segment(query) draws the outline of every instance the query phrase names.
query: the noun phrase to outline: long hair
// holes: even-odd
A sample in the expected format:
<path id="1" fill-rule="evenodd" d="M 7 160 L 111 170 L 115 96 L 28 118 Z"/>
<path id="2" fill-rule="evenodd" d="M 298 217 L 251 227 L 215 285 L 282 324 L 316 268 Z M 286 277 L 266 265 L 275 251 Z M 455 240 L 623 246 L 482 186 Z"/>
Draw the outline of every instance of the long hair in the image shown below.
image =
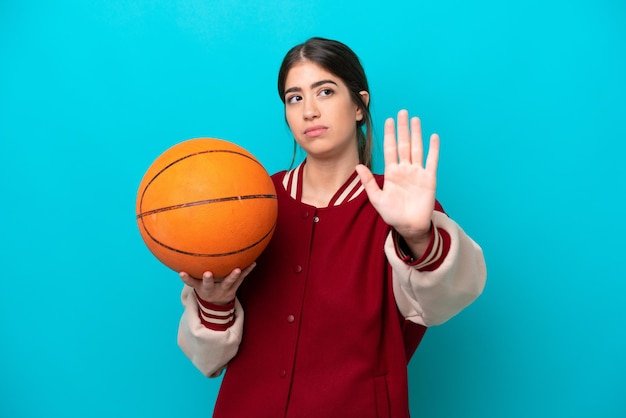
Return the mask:
<path id="1" fill-rule="evenodd" d="M 359 162 L 372 169 L 372 146 L 373 140 L 371 116 L 369 109 L 369 103 L 364 102 L 360 92 L 369 90 L 366 74 L 358 57 L 348 46 L 338 41 L 315 37 L 301 44 L 297 45 L 290 49 L 283 59 L 278 76 L 278 93 L 284 104 L 285 81 L 289 70 L 296 64 L 304 60 L 311 61 L 340 78 L 348 87 L 353 102 L 362 109 L 363 118 L 356 122 L 357 130 L 357 142 Z M 295 157 L 295 144 L 294 146 L 294 159 Z"/>

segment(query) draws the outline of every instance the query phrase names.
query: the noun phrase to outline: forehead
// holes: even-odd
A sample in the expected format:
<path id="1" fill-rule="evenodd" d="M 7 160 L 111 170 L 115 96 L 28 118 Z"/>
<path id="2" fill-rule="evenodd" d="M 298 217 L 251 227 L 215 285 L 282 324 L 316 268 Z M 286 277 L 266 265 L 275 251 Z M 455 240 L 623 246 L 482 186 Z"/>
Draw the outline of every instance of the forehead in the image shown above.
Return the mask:
<path id="1" fill-rule="evenodd" d="M 285 81 L 285 88 L 287 89 L 295 87 L 303 88 L 310 87 L 312 84 L 321 80 L 331 80 L 340 85 L 344 85 L 342 79 L 321 66 L 309 60 L 302 60 L 291 67 L 288 72 Z"/>

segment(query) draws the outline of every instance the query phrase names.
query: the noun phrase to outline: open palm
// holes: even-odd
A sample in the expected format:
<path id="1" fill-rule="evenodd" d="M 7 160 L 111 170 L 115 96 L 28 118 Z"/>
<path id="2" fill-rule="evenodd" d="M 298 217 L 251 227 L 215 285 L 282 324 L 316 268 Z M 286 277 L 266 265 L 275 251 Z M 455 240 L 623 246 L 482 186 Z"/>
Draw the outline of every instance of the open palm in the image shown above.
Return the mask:
<path id="1" fill-rule="evenodd" d="M 437 134 L 431 135 L 428 155 L 424 164 L 424 151 L 420 120 L 415 116 L 409 121 L 407 110 L 401 110 L 398 114 L 397 138 L 394 120 L 390 118 L 386 120 L 384 128 L 384 158 L 385 162 L 384 181 L 382 189 L 377 184 L 370 170 L 361 164 L 356 168 L 371 202 L 382 218 L 408 241 L 417 241 L 428 236 L 435 202 L 436 182 L 436 175 L 439 153 L 439 138 Z"/>

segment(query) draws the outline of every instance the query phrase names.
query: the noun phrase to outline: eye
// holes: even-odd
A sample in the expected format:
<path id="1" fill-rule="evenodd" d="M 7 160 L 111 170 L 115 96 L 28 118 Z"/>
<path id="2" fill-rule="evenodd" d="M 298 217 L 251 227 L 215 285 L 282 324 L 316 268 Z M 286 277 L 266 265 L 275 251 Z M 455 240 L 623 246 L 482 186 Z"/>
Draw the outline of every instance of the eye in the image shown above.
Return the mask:
<path id="1" fill-rule="evenodd" d="M 293 96 L 288 96 L 285 101 L 290 104 L 298 102 L 302 100 L 302 97 L 298 95 L 291 95 Z"/>
<path id="2" fill-rule="evenodd" d="M 335 92 L 330 88 L 323 88 L 319 93 L 320 96 L 330 96 Z"/>

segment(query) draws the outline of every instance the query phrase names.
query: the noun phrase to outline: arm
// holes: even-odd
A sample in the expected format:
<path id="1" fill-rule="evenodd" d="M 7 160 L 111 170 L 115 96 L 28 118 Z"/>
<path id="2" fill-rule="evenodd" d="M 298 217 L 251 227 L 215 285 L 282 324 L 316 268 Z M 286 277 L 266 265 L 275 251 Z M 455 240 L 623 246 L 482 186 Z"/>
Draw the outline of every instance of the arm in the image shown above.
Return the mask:
<path id="1" fill-rule="evenodd" d="M 195 366 L 207 377 L 215 377 L 219 376 L 228 363 L 236 354 L 241 341 L 244 317 L 243 309 L 236 298 L 232 304 L 226 305 L 214 305 L 199 299 L 194 289 L 185 284 L 182 292 L 181 299 L 184 307 L 184 311 L 179 324 L 178 335 L 178 345 Z"/>
<path id="2" fill-rule="evenodd" d="M 225 279 L 214 279 L 211 272 L 205 272 L 201 279 L 192 278 L 186 272 L 181 272 L 180 276 L 185 284 L 181 297 L 184 308 L 178 331 L 178 343 L 183 352 L 202 373 L 209 377 L 219 376 L 230 360 L 236 355 L 242 336 L 244 313 L 241 305 L 235 296 L 238 289 L 244 279 L 257 264 L 253 263 L 244 270 L 236 268 Z"/>
<path id="3" fill-rule="evenodd" d="M 460 227 L 440 211 L 436 210 L 436 173 L 438 164 L 440 140 L 438 134 L 431 135 L 429 151 L 424 164 L 424 152 L 420 119 L 414 117 L 409 121 L 408 112 L 403 110 L 398 113 L 398 125 L 397 136 L 394 120 L 390 118 L 385 121 L 384 138 L 385 175 L 382 190 L 377 184 L 371 172 L 364 165 L 357 166 L 357 170 L 371 202 L 386 223 L 394 229 L 385 243 L 385 250 L 393 272 L 394 295 L 401 311 L 411 321 L 423 325 L 433 325 L 445 322 L 474 300 L 483 290 L 486 274 L 482 249 L 464 233 Z M 417 260 L 413 260 L 408 254 L 413 254 Z"/>
<path id="4" fill-rule="evenodd" d="M 452 220 L 442 212 L 434 211 L 432 217 L 432 235 L 427 249 L 419 259 L 414 260 L 402 250 L 399 236 L 393 232 L 389 234 L 385 244 L 385 252 L 392 267 L 394 294 L 399 310 L 408 320 L 426 326 L 442 324 L 473 302 L 482 293 L 486 279 L 486 266 L 481 248 Z"/>

